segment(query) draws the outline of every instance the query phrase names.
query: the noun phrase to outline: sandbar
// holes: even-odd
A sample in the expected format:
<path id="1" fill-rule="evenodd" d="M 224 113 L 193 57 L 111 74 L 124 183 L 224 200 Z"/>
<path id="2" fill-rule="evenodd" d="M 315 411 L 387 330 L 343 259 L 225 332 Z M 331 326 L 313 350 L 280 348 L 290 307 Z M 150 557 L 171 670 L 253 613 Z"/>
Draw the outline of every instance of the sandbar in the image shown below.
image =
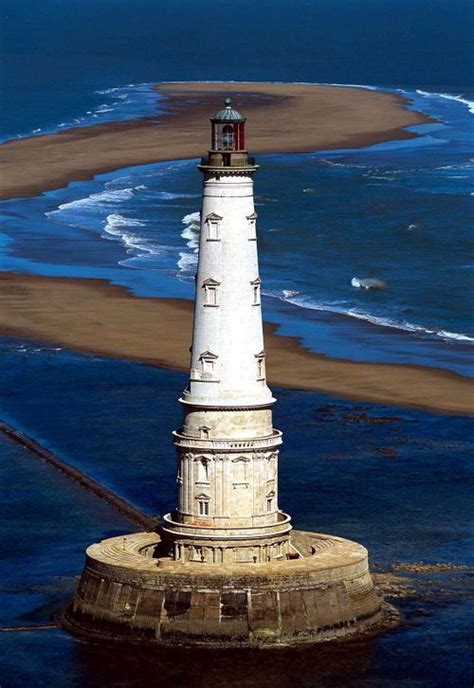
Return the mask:
<path id="1" fill-rule="evenodd" d="M 30 196 L 66 186 L 68 182 L 89 179 L 97 174 L 131 166 L 162 161 L 195 158 L 204 155 L 209 146 L 209 118 L 222 104 L 223 97 L 230 95 L 248 118 L 248 147 L 251 153 L 269 153 L 302 152 L 364 146 L 388 140 L 410 138 L 417 135 L 403 129 L 408 126 L 434 121 L 421 113 L 405 109 L 410 101 L 398 95 L 358 88 L 279 83 L 167 83 L 155 87 L 167 98 L 161 103 L 165 110 L 159 117 L 101 124 L 64 130 L 58 133 L 8 141 L 0 145 L 0 199 Z"/>
<path id="2" fill-rule="evenodd" d="M 187 371 L 191 337 L 193 304 L 185 300 L 136 297 L 124 287 L 113 285 L 104 280 L 53 278 L 0 272 L 0 334 L 27 338 L 81 351 L 137 361 L 181 371 Z M 265 346 L 268 356 L 268 379 L 272 386 L 318 391 L 349 399 L 427 409 L 443 413 L 466 414 L 472 412 L 473 380 L 445 370 L 410 365 L 366 363 L 330 358 L 310 352 L 301 346 L 298 338 L 276 335 L 276 325 L 265 323 Z"/>
<path id="3" fill-rule="evenodd" d="M 249 119 L 248 146 L 252 153 L 293 153 L 359 147 L 390 140 L 415 137 L 405 127 L 434 121 L 421 113 L 406 109 L 410 102 L 398 95 L 358 88 L 276 83 L 167 83 L 155 87 L 164 96 L 164 110 L 159 117 L 70 129 L 54 134 L 9 141 L 0 146 L 0 198 L 7 199 L 34 195 L 126 166 L 199 157 L 207 151 L 209 130 L 208 117 L 222 104 L 222 98 L 229 95 Z M 99 280 L 52 278 L 4 273 L 0 276 L 0 333 L 47 342 L 76 350 L 143 362 L 182 371 L 187 369 L 192 320 L 192 302 L 176 299 L 137 298 L 126 289 Z M 363 363 L 330 358 L 312 353 L 303 348 L 297 338 L 279 336 L 275 325 L 265 324 L 269 381 L 271 385 L 324 392 L 346 398 L 429 409 L 447 413 L 469 413 L 472 408 L 472 383 L 469 379 L 444 370 L 405 365 Z"/>

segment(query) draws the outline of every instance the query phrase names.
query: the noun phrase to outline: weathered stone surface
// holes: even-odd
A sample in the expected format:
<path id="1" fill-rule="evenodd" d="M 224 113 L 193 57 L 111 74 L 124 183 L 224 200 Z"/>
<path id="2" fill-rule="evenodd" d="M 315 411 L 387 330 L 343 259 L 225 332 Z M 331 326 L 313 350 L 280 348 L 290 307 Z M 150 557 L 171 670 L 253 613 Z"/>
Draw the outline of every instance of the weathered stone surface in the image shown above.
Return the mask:
<path id="1" fill-rule="evenodd" d="M 157 644 L 201 644 L 224 646 L 276 646 L 340 638 L 384 624 L 383 604 L 374 589 L 368 566 L 368 552 L 359 544 L 340 538 L 296 531 L 294 535 L 299 547 L 311 552 L 308 556 L 263 564 L 218 565 L 175 562 L 167 558 L 157 559 L 149 556 L 159 543 L 156 533 L 141 533 L 107 540 L 88 547 L 86 564 L 73 605 L 67 612 L 66 624 L 77 632 L 124 640 Z"/>

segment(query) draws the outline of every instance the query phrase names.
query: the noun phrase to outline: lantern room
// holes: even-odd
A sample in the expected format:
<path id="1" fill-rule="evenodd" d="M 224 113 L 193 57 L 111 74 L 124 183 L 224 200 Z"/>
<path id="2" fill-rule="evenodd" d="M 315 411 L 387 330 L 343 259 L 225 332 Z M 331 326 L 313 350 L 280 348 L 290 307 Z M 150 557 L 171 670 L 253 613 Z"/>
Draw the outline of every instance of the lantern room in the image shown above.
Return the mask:
<path id="1" fill-rule="evenodd" d="M 211 146 L 207 156 L 201 160 L 199 167 L 202 171 L 207 170 L 214 171 L 218 168 L 242 168 L 256 170 L 257 166 L 253 158 L 249 158 L 246 148 L 245 131 L 246 118 L 232 106 L 231 98 L 226 98 L 223 108 L 210 118 L 211 126 Z"/>
<path id="2" fill-rule="evenodd" d="M 211 119 L 212 129 L 212 135 L 211 148 L 215 151 L 241 151 L 245 150 L 245 124 L 246 118 L 240 113 L 232 107 L 231 98 L 226 98 L 225 103 L 225 107 L 217 112 Z"/>

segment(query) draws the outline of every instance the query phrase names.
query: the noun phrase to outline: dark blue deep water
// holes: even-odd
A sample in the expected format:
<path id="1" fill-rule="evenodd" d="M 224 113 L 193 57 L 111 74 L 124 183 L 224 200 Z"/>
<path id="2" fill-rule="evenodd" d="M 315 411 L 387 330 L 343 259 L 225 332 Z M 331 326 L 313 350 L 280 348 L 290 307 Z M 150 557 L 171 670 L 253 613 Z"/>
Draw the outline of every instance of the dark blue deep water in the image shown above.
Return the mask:
<path id="1" fill-rule="evenodd" d="M 150 656 L 81 644 L 59 630 L 0 632 L 0 654 L 4 666 L 2 680 L 6 686 L 147 686 L 239 686 L 290 688 L 297 685 L 324 688 L 375 686 L 379 687 L 458 688 L 470 686 L 469 617 L 473 596 L 466 567 L 473 565 L 474 540 L 468 517 L 471 502 L 470 421 L 462 417 L 450 417 L 377 405 L 345 402 L 315 393 L 276 389 L 275 424 L 285 432 L 285 444 L 280 466 L 282 508 L 290 512 L 297 527 L 345 535 L 368 546 L 374 571 L 386 571 L 401 563 L 453 564 L 458 568 L 418 575 L 416 592 L 394 601 L 404 616 L 399 629 L 378 639 L 334 647 L 319 647 L 308 652 L 257 654 L 160 653 Z M 74 353 L 5 338 L 0 350 L 0 416 L 152 515 L 161 513 L 174 506 L 175 460 L 170 434 L 181 422 L 177 399 L 186 381 L 185 375 L 136 364 Z M 1 439 L 3 517 L 0 530 L 2 544 L 0 626 L 51 623 L 51 616 L 69 600 L 82 564 L 84 547 L 98 538 L 131 530 L 130 524 L 30 455 Z"/>
<path id="2" fill-rule="evenodd" d="M 170 80 L 264 80 L 330 82 L 413 87 L 434 91 L 465 91 L 472 83 L 474 56 L 471 46 L 474 21 L 474 7 L 470 0 L 240 0 L 52 0 L 44 0 L 39 4 L 30 0 L 2 0 L 2 77 L 6 106 L 3 111 L 1 130 L 14 133 L 28 131 L 80 117 L 103 101 L 95 91 L 127 84 Z"/>
<path id="3" fill-rule="evenodd" d="M 343 358 L 436 366 L 469 375 L 472 346 L 472 249 L 474 150 L 474 50 L 474 5 L 468 0 L 129 0 L 4 0 L 0 9 L 0 141 L 97 123 L 159 114 L 162 103 L 151 86 L 166 80 L 245 80 L 350 84 L 402 93 L 438 123 L 414 128 L 419 138 L 361 149 L 262 157 L 256 187 L 265 316 L 287 334 L 299 335 L 310 349 Z M 353 537 L 369 547 L 374 571 L 408 575 L 405 593 L 389 597 L 403 613 L 400 628 L 378 639 L 299 652 L 227 654 L 178 652 L 152 655 L 81 644 L 59 629 L 4 631 L 5 627 L 47 625 L 72 595 L 87 543 L 133 528 L 124 518 L 6 439 L 0 437 L 0 687 L 107 688 L 250 686 L 254 688 L 467 688 L 472 686 L 472 590 L 469 586 L 473 550 L 471 429 L 469 419 L 345 401 L 307 392 L 276 390 L 275 424 L 286 433 L 281 465 L 281 506 L 292 514 L 296 526 Z M 3 337 L 0 341 L 0 416 L 152 515 L 173 507 L 175 461 L 169 433 L 181 422 L 176 400 L 185 384 L 185 376 L 137 364 L 88 356 Z M 200 182 L 193 160 L 124 169 L 33 198 L 0 202 L 0 270 L 47 275 L 102 277 L 142 295 L 191 297 L 196 259 Z M 387 282 L 384 291 L 364 291 L 351 286 L 352 277 L 373 277 Z M 454 567 L 407 574 L 405 566 L 420 562 Z"/>

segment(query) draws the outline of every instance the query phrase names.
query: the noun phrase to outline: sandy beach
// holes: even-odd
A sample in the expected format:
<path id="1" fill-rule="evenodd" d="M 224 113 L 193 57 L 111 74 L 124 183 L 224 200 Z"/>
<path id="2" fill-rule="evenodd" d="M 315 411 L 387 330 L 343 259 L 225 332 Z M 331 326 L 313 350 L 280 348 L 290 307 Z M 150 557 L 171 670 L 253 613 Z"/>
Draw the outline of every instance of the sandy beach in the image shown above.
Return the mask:
<path id="1" fill-rule="evenodd" d="M 175 299 L 137 298 L 125 289 L 99 280 L 48 278 L 3 273 L 0 277 L 0 332 L 5 335 L 25 337 L 77 350 L 137 361 L 183 371 L 187 370 L 192 321 L 192 302 Z M 364 363 L 333 359 L 314 354 L 301 347 L 297 338 L 276 335 L 276 326 L 265 324 L 265 330 L 269 383 L 274 386 L 322 391 L 345 398 L 429 409 L 440 412 L 465 414 L 472 411 L 473 385 L 471 380 L 444 370 L 404 365 Z"/>
<path id="2" fill-rule="evenodd" d="M 405 109 L 408 100 L 396 95 L 356 88 L 287 84 L 246 83 L 214 84 L 204 83 L 188 84 L 162 84 L 156 88 L 167 97 L 164 105 L 166 112 L 159 120 L 145 119 L 71 129 L 59 133 L 10 141 L 0 145 L 0 199 L 36 195 L 45 191 L 66 186 L 70 181 L 88 179 L 99 173 L 111 171 L 122 167 L 162 161 L 199 157 L 206 152 L 209 142 L 208 118 L 221 104 L 224 96 L 230 95 L 251 121 L 248 146 L 252 153 L 301 152 L 349 147 L 358 147 L 393 139 L 411 138 L 416 135 L 402 129 L 408 126 L 432 121 L 426 115 Z"/>
<path id="3" fill-rule="evenodd" d="M 425 115 L 405 109 L 407 101 L 400 96 L 356 88 L 285 84 L 240 83 L 236 84 L 176 83 L 156 87 L 167 96 L 165 113 L 158 121 L 138 120 L 73 129 L 56 134 L 11 141 L 0 146 L 0 159 L 3 169 L 0 185 L 0 197 L 4 199 L 32 195 L 63 186 L 72 180 L 88 179 L 98 173 L 136 164 L 199 157 L 208 148 L 208 117 L 220 104 L 224 95 L 232 95 L 236 104 L 251 120 L 248 147 L 254 153 L 294 152 L 362 146 L 391 139 L 413 137 L 403 127 L 430 121 Z M 98 280 L 35 277 L 4 273 L 0 277 L 0 333 L 53 343 L 73 349 L 140 361 L 184 371 L 188 365 L 187 355 L 191 334 L 192 304 L 184 300 L 137 298 L 125 289 Z M 361 363 L 332 359 L 306 351 L 296 338 L 278 336 L 275 326 L 266 324 L 270 384 L 326 392 L 347 398 L 396 404 L 450 413 L 466 413 L 472 410 L 472 384 L 469 379 L 443 370 L 402 365 Z"/>

